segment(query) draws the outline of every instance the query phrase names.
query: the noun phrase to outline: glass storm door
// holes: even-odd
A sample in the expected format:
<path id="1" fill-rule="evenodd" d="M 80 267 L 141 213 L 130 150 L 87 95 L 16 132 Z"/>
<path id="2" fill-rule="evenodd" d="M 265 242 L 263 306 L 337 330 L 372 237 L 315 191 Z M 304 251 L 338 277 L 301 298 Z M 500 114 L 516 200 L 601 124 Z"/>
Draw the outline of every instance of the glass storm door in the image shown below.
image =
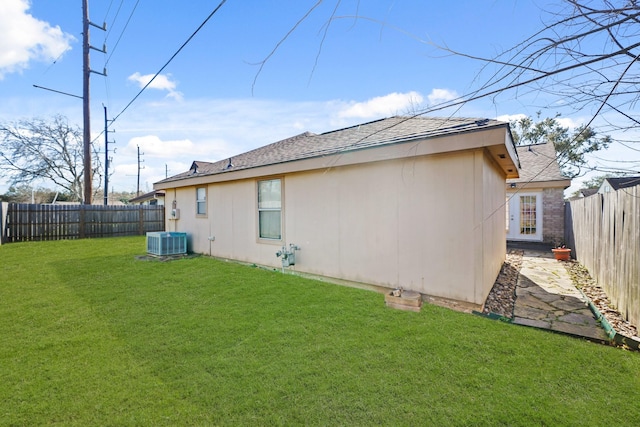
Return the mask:
<path id="1" fill-rule="evenodd" d="M 515 194 L 507 194 L 508 199 L 507 208 L 507 240 L 519 240 L 542 241 L 542 193 L 517 193 Z"/>

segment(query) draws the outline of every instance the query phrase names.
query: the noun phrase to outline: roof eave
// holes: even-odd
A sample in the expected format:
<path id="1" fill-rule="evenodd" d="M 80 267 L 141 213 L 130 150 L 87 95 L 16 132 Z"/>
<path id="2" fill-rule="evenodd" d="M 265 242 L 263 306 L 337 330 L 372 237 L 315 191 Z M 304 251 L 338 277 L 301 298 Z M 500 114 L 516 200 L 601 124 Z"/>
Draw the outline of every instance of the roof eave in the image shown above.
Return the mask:
<path id="1" fill-rule="evenodd" d="M 416 137 L 381 145 L 363 147 L 342 151 L 256 166 L 206 173 L 196 173 L 173 179 L 169 178 L 154 184 L 156 190 L 201 185 L 208 183 L 248 179 L 264 176 L 328 168 L 425 155 L 428 155 L 482 148 L 488 149 L 488 151 L 504 172 L 506 177 L 518 178 L 517 157 L 514 151 L 509 149 L 509 135 L 500 136 L 499 132 L 503 131 L 508 128 L 505 123 L 500 125 L 481 128 L 430 137 Z M 434 142 L 443 138 L 454 138 L 450 143 L 439 144 Z M 476 134 L 482 131 L 488 132 L 480 138 L 473 138 L 470 134 Z M 410 150 L 406 150 L 406 144 L 417 144 Z M 457 138 L 461 135 L 466 135 L 461 138 Z"/>
<path id="2" fill-rule="evenodd" d="M 571 179 L 564 179 L 562 180 L 554 180 L 538 181 L 532 180 L 528 181 L 516 180 L 511 180 L 506 183 L 507 187 L 512 189 L 516 188 L 521 189 L 529 188 L 527 189 L 540 188 L 559 188 L 561 187 L 565 189 L 571 186 Z"/>

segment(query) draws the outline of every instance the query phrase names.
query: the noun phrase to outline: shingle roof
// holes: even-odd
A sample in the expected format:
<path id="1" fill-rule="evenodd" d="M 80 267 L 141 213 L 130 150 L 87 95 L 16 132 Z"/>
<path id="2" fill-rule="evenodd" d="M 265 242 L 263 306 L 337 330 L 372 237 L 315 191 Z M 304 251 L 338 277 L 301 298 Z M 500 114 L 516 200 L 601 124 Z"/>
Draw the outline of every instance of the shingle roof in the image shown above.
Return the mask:
<path id="1" fill-rule="evenodd" d="M 521 167 L 519 171 L 520 178 L 514 179 L 508 179 L 506 183 L 519 183 L 538 182 L 568 180 L 569 178 L 563 175 L 556 159 L 556 152 L 553 143 L 544 143 L 541 144 L 517 146 L 516 148 Z"/>
<path id="2" fill-rule="evenodd" d="M 596 188 L 592 188 L 594 189 L 579 189 L 580 193 L 582 193 L 583 197 L 588 197 L 598 193 L 598 189 Z"/>
<path id="3" fill-rule="evenodd" d="M 137 203 L 152 199 L 153 199 L 157 196 L 165 197 L 165 191 L 163 190 L 155 190 L 130 199 L 129 198 L 129 203 Z"/>
<path id="4" fill-rule="evenodd" d="M 619 190 L 617 189 L 632 187 L 640 184 L 640 176 L 634 176 L 630 177 L 616 177 L 606 178 L 606 179 L 614 190 Z"/>
<path id="5" fill-rule="evenodd" d="M 214 163 L 195 161 L 189 171 L 167 178 L 157 183 L 162 183 L 191 178 L 195 175 L 204 176 L 317 157 L 420 139 L 506 126 L 504 122 L 486 119 L 467 118 L 404 117 L 397 116 L 320 134 L 307 132 Z"/>

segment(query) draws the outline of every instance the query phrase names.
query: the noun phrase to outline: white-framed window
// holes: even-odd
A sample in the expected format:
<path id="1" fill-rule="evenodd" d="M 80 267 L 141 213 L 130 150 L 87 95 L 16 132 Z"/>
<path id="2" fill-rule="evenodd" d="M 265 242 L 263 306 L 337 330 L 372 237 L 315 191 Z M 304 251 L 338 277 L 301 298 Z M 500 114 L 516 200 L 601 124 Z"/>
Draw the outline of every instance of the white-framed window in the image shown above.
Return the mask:
<path id="1" fill-rule="evenodd" d="M 281 240 L 282 236 L 282 188 L 281 179 L 271 179 L 267 180 L 258 181 L 258 234 L 260 239 L 266 239 Z"/>
<path id="2" fill-rule="evenodd" d="M 205 187 L 197 187 L 196 190 L 196 215 L 203 216 L 207 214 L 207 204 L 206 200 L 207 192 Z"/>
<path id="3" fill-rule="evenodd" d="M 534 235 L 537 231 L 537 215 L 538 217 L 536 195 L 524 195 L 520 197 L 520 235 Z"/>

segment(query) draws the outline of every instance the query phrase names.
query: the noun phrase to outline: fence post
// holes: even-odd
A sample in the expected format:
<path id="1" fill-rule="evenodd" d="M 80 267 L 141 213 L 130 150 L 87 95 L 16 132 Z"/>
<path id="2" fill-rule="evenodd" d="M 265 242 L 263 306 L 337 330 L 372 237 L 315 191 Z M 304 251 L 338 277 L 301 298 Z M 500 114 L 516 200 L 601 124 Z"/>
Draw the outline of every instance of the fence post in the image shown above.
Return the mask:
<path id="1" fill-rule="evenodd" d="M 0 202 L 0 244 L 1 246 L 4 242 L 4 238 L 5 218 L 3 209 L 5 202 Z"/>
<path id="2" fill-rule="evenodd" d="M 86 226 L 85 219 L 85 211 L 84 206 L 86 205 L 79 205 L 79 234 L 79 238 L 81 239 L 85 237 L 85 224 Z"/>
<path id="3" fill-rule="evenodd" d="M 573 223 L 573 216 L 572 205 L 570 201 L 566 201 L 564 207 L 564 239 L 565 243 L 568 247 L 573 249 L 573 256 L 577 259 L 577 250 L 574 236 Z"/>
<path id="4" fill-rule="evenodd" d="M 139 219 L 138 234 L 140 235 L 144 235 L 144 214 L 143 205 L 139 205 Z"/>

